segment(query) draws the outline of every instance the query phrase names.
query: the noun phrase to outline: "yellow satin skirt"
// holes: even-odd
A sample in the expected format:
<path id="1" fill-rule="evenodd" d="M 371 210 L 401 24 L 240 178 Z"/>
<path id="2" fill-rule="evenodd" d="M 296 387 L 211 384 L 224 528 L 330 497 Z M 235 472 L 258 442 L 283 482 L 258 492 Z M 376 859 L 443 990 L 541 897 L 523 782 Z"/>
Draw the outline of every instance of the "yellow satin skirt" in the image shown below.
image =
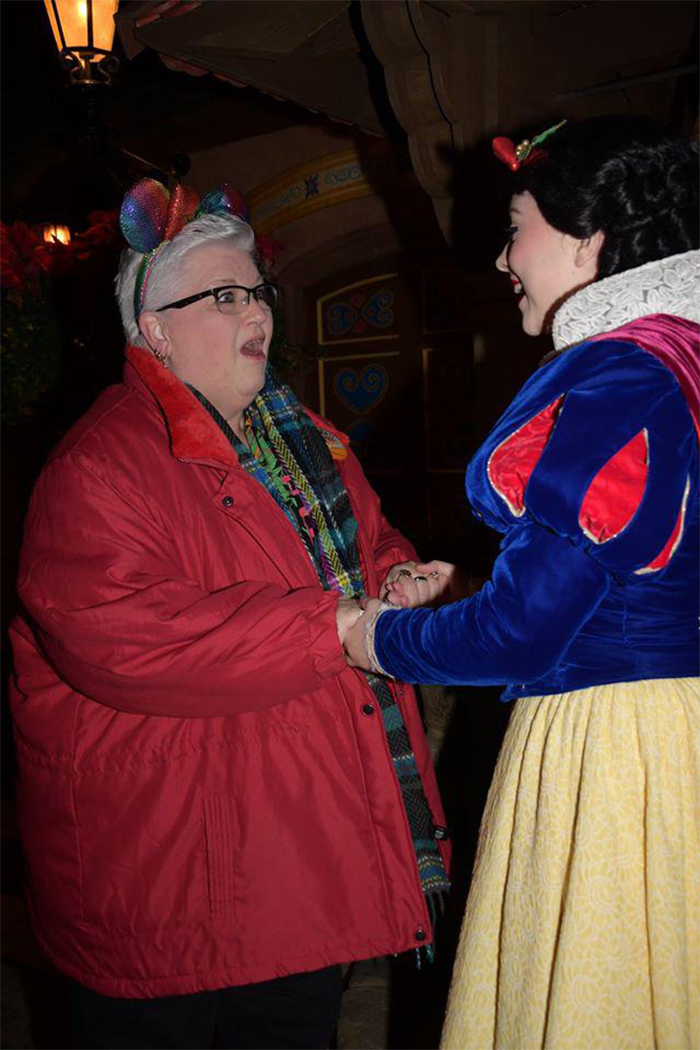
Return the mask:
<path id="1" fill-rule="evenodd" d="M 489 793 L 455 967 L 441 1045 L 444 1050 L 551 1047 L 555 1050 L 642 1050 L 646 1048 L 698 1048 L 700 1044 L 700 682 L 696 679 L 671 679 L 600 686 L 561 695 L 520 699 L 515 705 Z"/>

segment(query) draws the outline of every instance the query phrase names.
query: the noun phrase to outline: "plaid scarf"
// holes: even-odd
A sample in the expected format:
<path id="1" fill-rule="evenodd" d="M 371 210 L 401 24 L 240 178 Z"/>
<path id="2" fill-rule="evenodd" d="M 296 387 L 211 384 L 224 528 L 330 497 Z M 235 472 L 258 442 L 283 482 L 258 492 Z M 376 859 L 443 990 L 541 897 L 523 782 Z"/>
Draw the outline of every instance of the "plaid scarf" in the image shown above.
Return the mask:
<path id="1" fill-rule="evenodd" d="M 316 427 L 291 391 L 268 366 L 265 386 L 244 413 L 244 425 L 250 448 L 241 442 L 215 407 L 193 387 L 188 386 L 226 436 L 236 452 L 242 467 L 258 480 L 278 504 L 302 540 L 323 588 L 353 599 L 365 596 L 357 539 L 357 526 L 346 490 L 329 448 L 338 438 Z M 436 830 L 423 787 L 417 763 L 398 703 L 386 679 L 371 673 L 364 674 L 379 704 L 389 748 L 407 816 L 421 882 L 433 924 L 443 906 L 450 885 L 436 841 Z M 432 944 L 425 947 L 428 958 L 433 959 Z"/>

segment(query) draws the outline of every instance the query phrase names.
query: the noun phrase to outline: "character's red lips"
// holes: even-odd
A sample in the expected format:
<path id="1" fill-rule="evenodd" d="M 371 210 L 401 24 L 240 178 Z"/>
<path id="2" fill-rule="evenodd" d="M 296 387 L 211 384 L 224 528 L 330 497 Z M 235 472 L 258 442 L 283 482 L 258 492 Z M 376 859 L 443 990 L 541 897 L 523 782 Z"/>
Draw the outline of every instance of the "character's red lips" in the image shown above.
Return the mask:
<path id="1" fill-rule="evenodd" d="M 523 294 L 523 286 L 521 282 L 515 277 L 511 275 L 510 279 L 513 287 L 513 292 L 517 295 Z"/>

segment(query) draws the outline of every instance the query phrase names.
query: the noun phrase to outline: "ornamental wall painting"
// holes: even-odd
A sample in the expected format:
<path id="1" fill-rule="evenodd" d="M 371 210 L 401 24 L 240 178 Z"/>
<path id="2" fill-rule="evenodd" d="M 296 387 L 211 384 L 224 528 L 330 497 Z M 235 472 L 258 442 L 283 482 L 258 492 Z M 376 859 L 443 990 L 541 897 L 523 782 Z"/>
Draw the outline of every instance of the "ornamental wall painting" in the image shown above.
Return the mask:
<path id="1" fill-rule="evenodd" d="M 317 341 L 320 346 L 329 347 L 351 343 L 378 340 L 388 341 L 398 339 L 403 312 L 401 300 L 405 293 L 400 286 L 397 273 L 389 273 L 357 281 L 335 290 L 317 300 Z"/>
<path id="2" fill-rule="evenodd" d="M 333 206 L 352 199 L 371 195 L 375 192 L 366 179 L 357 149 L 353 146 L 345 150 L 324 155 L 289 169 L 251 190 L 247 195 L 252 225 L 258 234 L 270 234 L 280 227 L 321 209 Z"/>
<path id="3" fill-rule="evenodd" d="M 410 440 L 406 438 L 420 422 L 406 418 L 408 370 L 398 348 L 369 354 L 335 355 L 321 358 L 318 364 L 319 374 L 320 411 L 350 437 L 353 450 L 359 457 L 366 471 L 377 472 L 406 471 Z"/>
<path id="4" fill-rule="evenodd" d="M 465 465 L 475 448 L 475 435 L 473 421 L 473 388 L 472 337 L 465 333 L 459 344 L 451 347 L 427 348 L 423 350 L 423 375 L 425 451 L 425 467 L 430 472 L 456 471 L 463 473 Z"/>

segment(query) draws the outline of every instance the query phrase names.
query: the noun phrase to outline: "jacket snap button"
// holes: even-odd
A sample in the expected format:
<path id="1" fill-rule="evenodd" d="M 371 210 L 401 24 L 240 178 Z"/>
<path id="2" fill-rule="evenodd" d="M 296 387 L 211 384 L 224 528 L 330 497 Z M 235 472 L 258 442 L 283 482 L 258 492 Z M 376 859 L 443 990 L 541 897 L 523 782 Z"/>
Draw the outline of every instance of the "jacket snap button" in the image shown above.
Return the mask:
<path id="1" fill-rule="evenodd" d="M 223 497 L 221 502 L 224 507 L 231 507 L 234 503 L 234 498 L 229 495 Z"/>
<path id="2" fill-rule="evenodd" d="M 415 940 L 421 942 L 426 939 L 426 933 L 422 928 L 418 928 L 415 932 Z"/>
<path id="3" fill-rule="evenodd" d="M 372 715 L 375 709 L 373 704 L 369 703 L 365 703 L 362 707 L 362 712 L 366 715 Z"/>

